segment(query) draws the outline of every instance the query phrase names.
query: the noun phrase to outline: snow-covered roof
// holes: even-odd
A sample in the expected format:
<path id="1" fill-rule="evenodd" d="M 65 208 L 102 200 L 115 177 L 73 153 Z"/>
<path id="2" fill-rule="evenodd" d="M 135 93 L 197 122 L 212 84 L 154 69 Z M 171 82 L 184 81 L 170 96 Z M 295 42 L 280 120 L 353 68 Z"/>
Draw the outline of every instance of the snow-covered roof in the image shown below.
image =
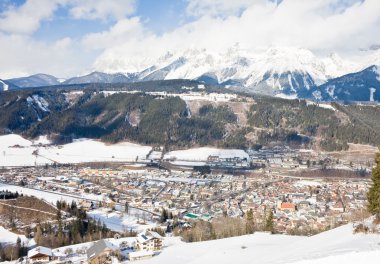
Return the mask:
<path id="1" fill-rule="evenodd" d="M 162 239 L 162 236 L 156 232 L 152 231 L 150 231 L 147 233 L 153 237 L 153 238 Z"/>
<path id="2" fill-rule="evenodd" d="M 87 258 L 90 259 L 97 257 L 100 254 L 106 249 L 115 250 L 118 248 L 110 242 L 103 239 L 98 241 L 87 250 Z"/>
<path id="3" fill-rule="evenodd" d="M 53 253 L 51 249 L 46 247 L 40 246 L 38 247 L 37 247 L 28 251 L 28 258 L 31 258 L 40 254 L 52 257 L 53 255 Z"/>

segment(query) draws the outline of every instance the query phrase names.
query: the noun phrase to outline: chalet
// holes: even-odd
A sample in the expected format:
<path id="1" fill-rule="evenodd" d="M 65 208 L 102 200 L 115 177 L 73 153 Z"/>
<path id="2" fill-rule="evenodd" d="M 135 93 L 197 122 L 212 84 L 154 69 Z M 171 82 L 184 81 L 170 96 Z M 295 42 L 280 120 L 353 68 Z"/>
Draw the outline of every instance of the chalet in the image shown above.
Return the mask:
<path id="1" fill-rule="evenodd" d="M 29 263 L 47 263 L 55 259 L 54 255 L 51 249 L 46 247 L 39 246 L 28 251 L 28 257 Z"/>
<path id="2" fill-rule="evenodd" d="M 93 244 L 87 251 L 87 259 L 89 264 L 101 263 L 105 263 L 105 260 L 109 257 L 111 253 L 117 250 L 117 247 L 115 246 L 111 243 L 103 239 L 102 239 Z"/>
<path id="3" fill-rule="evenodd" d="M 142 233 L 137 236 L 137 247 L 138 251 L 160 251 L 162 248 L 162 238 L 158 233 L 151 231 L 149 231 L 145 234 Z"/>

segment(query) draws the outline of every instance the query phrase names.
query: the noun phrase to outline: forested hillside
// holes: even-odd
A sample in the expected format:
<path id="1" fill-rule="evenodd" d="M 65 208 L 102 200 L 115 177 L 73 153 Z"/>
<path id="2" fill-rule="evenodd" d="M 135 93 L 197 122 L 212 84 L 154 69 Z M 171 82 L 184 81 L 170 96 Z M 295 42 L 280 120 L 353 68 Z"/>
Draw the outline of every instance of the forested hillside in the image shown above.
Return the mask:
<path id="1" fill-rule="evenodd" d="M 0 130 L 1 134 L 18 133 L 30 138 L 34 138 L 41 135 L 49 135 L 59 143 L 69 142 L 74 138 L 86 137 L 99 139 L 106 142 L 113 143 L 125 140 L 152 145 L 164 145 L 171 148 L 210 145 L 229 148 L 238 148 L 257 147 L 270 144 L 285 144 L 297 147 L 319 147 L 325 150 L 343 150 L 348 148 L 348 143 L 357 143 L 375 145 L 380 145 L 380 106 L 366 105 L 343 105 L 335 103 L 331 105 L 320 105 L 302 100 L 290 100 L 268 97 L 240 97 L 239 101 L 231 102 L 202 102 L 195 112 L 191 112 L 186 102 L 179 97 L 146 94 L 142 92 L 132 93 L 103 93 L 99 89 L 87 88 L 74 91 L 70 90 L 51 90 L 47 89 L 15 91 L 2 93 L 0 97 Z M 243 114 L 248 122 L 242 122 L 240 113 L 236 112 L 239 107 L 244 110 Z"/>
<path id="2" fill-rule="evenodd" d="M 324 105 L 310 104 L 303 100 L 287 100 L 283 99 L 262 97 L 251 107 L 251 111 L 248 115 L 250 126 L 271 129 L 270 132 L 261 133 L 259 137 L 261 143 L 267 143 L 278 138 L 283 141 L 292 141 L 307 142 L 306 138 L 318 140 L 321 147 L 326 150 L 343 150 L 348 148 L 347 143 L 355 143 L 375 145 L 380 145 L 379 120 L 380 122 L 380 107 L 369 105 L 343 105 L 335 103 L 328 107 Z"/>

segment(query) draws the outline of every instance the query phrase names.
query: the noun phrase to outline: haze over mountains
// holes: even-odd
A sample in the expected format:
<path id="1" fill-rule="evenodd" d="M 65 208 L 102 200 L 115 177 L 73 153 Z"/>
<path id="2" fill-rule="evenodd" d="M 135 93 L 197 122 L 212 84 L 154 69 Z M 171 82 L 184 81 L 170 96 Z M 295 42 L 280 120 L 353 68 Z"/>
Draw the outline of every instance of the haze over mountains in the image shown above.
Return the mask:
<path id="1" fill-rule="evenodd" d="M 327 101 L 380 101 L 380 71 L 376 65 L 380 60 L 380 52 L 375 52 L 370 61 L 365 63 L 369 65 L 356 64 L 343 59 L 335 53 L 325 57 L 320 57 L 305 49 L 297 48 L 270 48 L 260 53 L 254 53 L 241 49 L 236 45 L 222 53 L 214 53 L 204 49 L 189 49 L 183 52 L 172 53 L 168 52 L 155 61 L 145 62 L 145 66 L 137 67 L 135 72 L 127 72 L 125 67 L 116 61 L 111 65 L 101 65 L 105 72 L 95 72 L 82 76 L 74 77 L 64 80 L 45 74 L 37 74 L 30 76 L 4 80 L 0 84 L 0 89 L 9 90 L 21 88 L 90 83 L 127 83 L 141 81 L 177 79 L 187 79 L 196 80 L 214 85 L 220 85 L 248 92 L 288 98 L 304 98 Z M 133 66 L 138 63 L 130 61 Z"/>

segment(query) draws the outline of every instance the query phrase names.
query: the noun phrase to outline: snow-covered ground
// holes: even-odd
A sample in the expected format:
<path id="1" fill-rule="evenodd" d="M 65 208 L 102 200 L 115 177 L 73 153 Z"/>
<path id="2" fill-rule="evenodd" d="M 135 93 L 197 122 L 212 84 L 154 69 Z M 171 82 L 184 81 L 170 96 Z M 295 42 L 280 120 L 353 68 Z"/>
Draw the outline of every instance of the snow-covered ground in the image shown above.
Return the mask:
<path id="1" fill-rule="evenodd" d="M 322 186 L 323 184 L 321 182 L 313 180 L 300 180 L 295 183 L 295 186 L 301 186 L 299 187 L 306 186 L 314 186 L 314 187 L 318 186 Z"/>
<path id="2" fill-rule="evenodd" d="M 316 103 L 312 101 L 306 101 L 307 105 L 314 105 L 319 107 L 322 108 L 331 110 L 336 111 L 336 109 L 329 103 Z"/>
<path id="3" fill-rule="evenodd" d="M 79 199 L 73 197 L 62 194 L 33 189 L 23 187 L 19 186 L 13 185 L 4 184 L 0 183 L 0 191 L 9 190 L 7 191 L 16 192 L 16 191 L 20 194 L 22 194 L 30 196 L 34 196 L 40 199 L 42 199 L 50 203 L 55 205 L 57 201 L 59 201 L 63 200 L 69 203 L 70 203 L 74 200 L 78 200 Z"/>
<path id="4" fill-rule="evenodd" d="M 30 246 L 31 246 L 35 244 L 34 240 L 30 240 L 23 235 L 16 234 L 10 231 L 9 231 L 1 226 L 0 227 L 0 245 L 1 243 L 10 244 L 16 244 L 18 238 L 20 238 L 21 242 L 25 244 L 23 245 Z"/>
<path id="5" fill-rule="evenodd" d="M 114 161 L 118 162 L 129 161 L 134 161 L 144 159 L 151 149 L 151 147 L 126 142 L 110 145 L 95 140 L 87 139 L 78 140 L 69 144 L 58 146 L 46 146 L 38 144 L 47 142 L 46 138 L 43 137 L 34 142 L 25 139 L 18 135 L 11 134 L 9 135 L 0 136 L 0 166 L 29 166 L 50 164 L 54 162 L 63 163 L 75 163 L 101 161 Z"/>
<path id="6" fill-rule="evenodd" d="M 249 155 L 243 150 L 235 149 L 221 149 L 206 147 L 196 148 L 185 150 L 172 151 L 165 154 L 164 159 L 174 159 L 178 161 L 207 161 L 207 159 L 210 155 L 214 156 L 218 156 L 221 158 L 227 158 L 227 157 L 231 158 L 236 157 L 245 158 L 249 159 Z"/>
<path id="7" fill-rule="evenodd" d="M 203 264 L 216 263 L 220 264 L 229 263 L 249 264 L 253 263 L 268 264 L 356 264 L 363 261 L 367 264 L 378 264 L 380 259 L 380 235 L 353 234 L 353 230 L 352 223 L 311 237 L 304 237 L 284 235 L 272 235 L 265 233 L 257 233 L 250 235 L 210 241 L 193 243 L 187 243 L 183 242 L 177 237 L 168 237 L 164 238 L 164 248 L 160 254 L 150 259 L 139 261 L 142 264 L 159 264 L 163 263 L 170 264 Z M 84 250 L 92 245 L 93 241 L 88 243 L 78 244 L 55 249 L 54 252 L 65 253 L 67 248 L 71 248 L 74 253 L 70 259 L 74 261 L 79 260 L 87 260 L 84 254 L 74 254 L 79 250 Z M 123 238 L 119 239 L 106 239 L 117 247 L 123 242 L 132 245 L 136 238 Z M 0 238 L 3 238 L 2 234 L 9 234 L 0 228 Z M 122 263 L 127 263 L 130 261 L 126 261 Z"/>
<path id="8" fill-rule="evenodd" d="M 311 237 L 302 237 L 282 235 L 271 235 L 263 233 L 257 233 L 253 235 L 210 241 L 195 243 L 184 243 L 175 238 L 166 238 L 165 241 L 166 246 L 160 255 L 151 259 L 140 262 L 146 264 L 155 264 L 161 263 L 172 264 L 179 263 L 184 264 L 233 263 L 246 264 L 256 263 L 265 264 L 288 263 L 306 264 L 333 263 L 341 263 L 348 264 L 363 261 L 367 264 L 375 264 L 379 263 L 380 257 L 380 236 L 376 235 L 352 234 L 352 225 L 346 225 L 336 229 Z"/>
<path id="9" fill-rule="evenodd" d="M 128 214 L 118 211 L 110 211 L 104 208 L 93 210 L 87 213 L 89 216 L 96 220 L 100 220 L 103 223 L 110 229 L 117 232 L 122 232 L 131 230 L 140 232 L 149 228 L 157 226 L 150 221 L 152 215 L 149 213 L 143 211 L 130 208 Z M 145 221 L 145 225 L 141 223 Z M 140 221 L 140 223 L 137 222 Z"/>

